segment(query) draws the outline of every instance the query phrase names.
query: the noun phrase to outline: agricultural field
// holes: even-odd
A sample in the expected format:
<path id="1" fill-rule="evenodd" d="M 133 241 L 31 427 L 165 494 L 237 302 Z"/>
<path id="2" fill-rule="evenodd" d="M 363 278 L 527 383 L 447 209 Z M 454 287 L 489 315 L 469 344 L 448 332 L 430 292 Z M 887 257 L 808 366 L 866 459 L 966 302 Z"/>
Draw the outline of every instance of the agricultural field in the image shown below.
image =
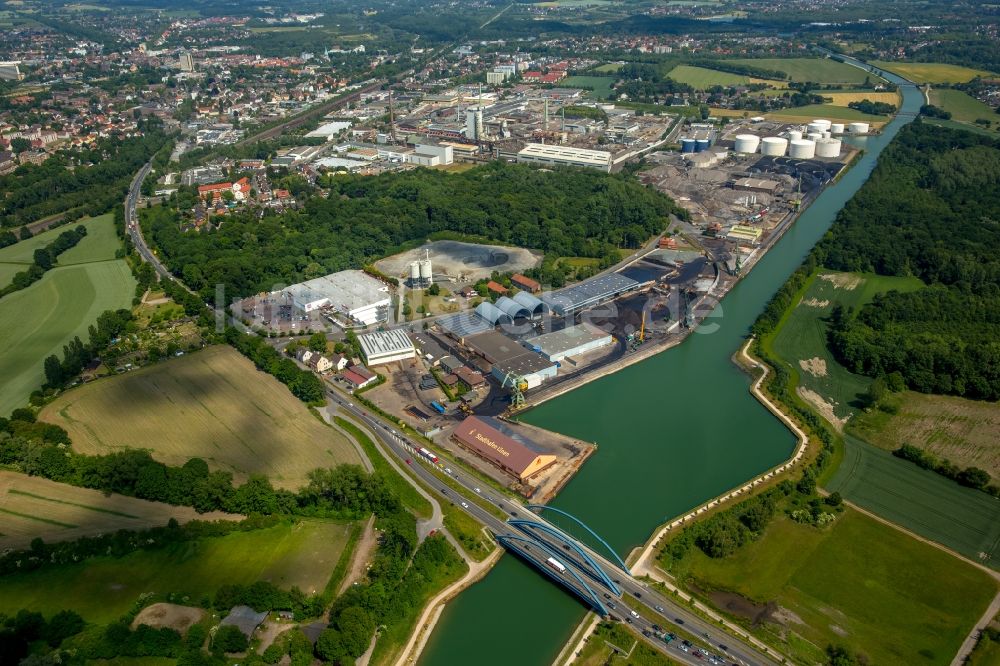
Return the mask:
<path id="1" fill-rule="evenodd" d="M 39 537 L 48 543 L 75 539 L 122 529 L 136 530 L 165 525 L 172 517 L 181 523 L 193 520 L 239 520 L 242 516 L 220 512 L 200 514 L 190 507 L 179 507 L 73 486 L 9 471 L 0 470 L 0 551 L 27 548 L 33 538 Z"/>
<path id="2" fill-rule="evenodd" d="M 800 396 L 841 431 L 845 423 L 857 413 L 859 397 L 867 391 L 871 381 L 868 377 L 852 374 L 834 359 L 826 346 L 827 320 L 837 303 L 858 308 L 867 303 L 877 294 L 893 290 L 910 291 L 921 288 L 922 284 L 918 278 L 903 278 L 824 271 L 811 278 L 802 296 L 783 320 L 769 344 L 775 354 L 785 360 L 792 372 L 796 373 Z"/>
<path id="3" fill-rule="evenodd" d="M 0 286 L 7 286 L 17 272 L 24 270 L 32 263 L 34 251 L 54 241 L 60 234 L 81 224 L 87 227 L 88 236 L 75 247 L 70 249 L 61 256 L 58 265 L 64 266 L 69 264 L 103 260 L 114 257 L 113 249 L 109 257 L 106 249 L 111 246 L 117 248 L 117 244 L 112 215 L 107 214 L 94 218 L 89 218 L 82 221 L 50 229 L 28 239 L 0 249 Z M 66 259 L 76 253 L 76 259 Z M 83 258 L 89 255 L 94 258 L 88 259 Z"/>
<path id="4" fill-rule="evenodd" d="M 950 555 L 849 508 L 831 526 L 820 528 L 799 524 L 784 516 L 773 521 L 761 537 L 725 559 L 711 559 L 695 548 L 675 568 L 675 573 L 694 582 L 716 600 L 726 600 L 732 613 L 751 607 L 756 615 L 762 604 L 777 604 L 766 610 L 781 629 L 768 622 L 765 632 L 786 642 L 781 648 L 808 664 L 823 661 L 822 650 L 829 644 L 841 644 L 866 654 L 871 664 L 948 664 L 997 591 L 997 583 L 989 574 Z"/>
<path id="5" fill-rule="evenodd" d="M 162 594 L 173 593 L 189 597 L 194 604 L 224 585 L 267 581 L 286 589 L 296 586 L 309 594 L 322 592 L 336 567 L 350 535 L 352 523 L 320 520 L 285 521 L 272 527 L 185 542 L 160 549 L 136 552 L 121 558 L 93 558 L 77 564 L 53 566 L 39 571 L 0 577 L 0 613 L 10 613 L 22 608 L 39 611 L 48 616 L 62 609 L 74 609 L 90 622 L 102 624 L 112 621 L 128 611 L 142 593 Z"/>
<path id="6" fill-rule="evenodd" d="M 732 86 L 747 85 L 751 83 L 764 83 L 770 85 L 782 85 L 782 82 L 756 78 L 702 67 L 683 65 L 678 65 L 668 73 L 668 77 L 680 83 L 685 83 L 699 90 L 704 90 L 716 85 L 725 86 Z"/>
<path id="7" fill-rule="evenodd" d="M 833 92 L 823 91 L 819 93 L 824 97 L 831 98 L 829 104 L 840 107 L 847 107 L 849 103 L 867 100 L 874 102 L 882 102 L 895 105 L 898 109 L 901 103 L 900 94 L 893 92 L 876 92 L 868 91 L 846 92 Z"/>
<path id="8" fill-rule="evenodd" d="M 212 468 L 231 471 L 239 481 L 254 473 L 265 474 L 278 487 L 296 489 L 305 483 L 309 470 L 346 463 L 359 464 L 361 460 L 352 444 L 342 434 L 325 426 L 275 378 L 256 369 L 251 362 L 229 346 L 216 346 L 120 375 L 92 382 L 64 393 L 40 412 L 39 419 L 61 425 L 70 433 L 75 451 L 93 456 L 129 447 L 149 450 L 158 461 L 177 466 L 196 456 L 205 459 Z M 121 418 L 122 405 L 126 405 L 142 418 Z"/>
<path id="9" fill-rule="evenodd" d="M 1000 502 L 984 492 L 964 487 L 954 481 L 899 458 L 856 437 L 849 431 L 845 436 L 845 451 L 843 460 L 825 487 L 828 491 L 840 493 L 847 500 L 915 533 L 944 545 L 972 560 L 1000 570 Z"/>
<path id="10" fill-rule="evenodd" d="M 616 80 L 612 77 L 586 76 L 568 76 L 559 83 L 560 86 L 569 88 L 578 87 L 593 88 L 593 95 L 601 99 L 606 99 L 610 96 L 612 91 L 611 86 Z"/>
<path id="11" fill-rule="evenodd" d="M 851 431 L 870 443 L 891 452 L 906 443 L 951 461 L 960 467 L 976 466 L 989 472 L 994 479 L 1000 480 L 1000 411 L 997 404 L 951 396 L 931 395 L 908 391 L 887 397 L 892 413 L 880 409 L 861 414 L 851 423 Z"/>
<path id="12" fill-rule="evenodd" d="M 77 246 L 63 254 L 59 265 L 46 273 L 41 280 L 0 300 L 0 376 L 4 377 L 4 389 L 0 396 L 0 414 L 6 415 L 13 409 L 26 403 L 31 392 L 40 387 L 44 380 L 43 359 L 52 354 L 61 354 L 63 345 L 77 335 L 86 340 L 88 328 L 104 310 L 129 307 L 134 293 L 135 283 L 125 261 L 113 258 L 118 246 L 110 216 L 102 216 L 86 222 L 89 233 Z M 0 250 L 0 261 L 14 261 L 25 253 L 30 257 L 35 248 L 27 244 L 45 236 L 41 234 L 35 238 Z M 54 230 L 57 235 L 66 228 Z"/>
<path id="13" fill-rule="evenodd" d="M 620 70 L 622 66 L 620 63 L 605 63 L 595 68 L 595 71 L 603 73 L 607 73 L 614 74 Z"/>
<path id="14" fill-rule="evenodd" d="M 894 73 L 915 83 L 940 83 L 947 84 L 967 82 L 978 76 L 988 77 L 992 75 L 990 72 L 952 64 L 936 63 L 870 61 L 872 66 Z"/>
<path id="15" fill-rule="evenodd" d="M 995 123 L 1000 118 L 991 107 L 961 91 L 945 88 L 933 88 L 930 92 L 930 99 L 932 104 L 952 113 L 952 120 L 964 123 L 972 123 L 978 119 L 985 119 Z"/>
<path id="16" fill-rule="evenodd" d="M 738 59 L 731 62 L 785 72 L 792 82 L 811 82 L 823 84 L 856 84 L 863 83 L 867 77 L 878 78 L 864 70 L 831 59 L 819 58 L 772 58 L 768 59 Z"/>

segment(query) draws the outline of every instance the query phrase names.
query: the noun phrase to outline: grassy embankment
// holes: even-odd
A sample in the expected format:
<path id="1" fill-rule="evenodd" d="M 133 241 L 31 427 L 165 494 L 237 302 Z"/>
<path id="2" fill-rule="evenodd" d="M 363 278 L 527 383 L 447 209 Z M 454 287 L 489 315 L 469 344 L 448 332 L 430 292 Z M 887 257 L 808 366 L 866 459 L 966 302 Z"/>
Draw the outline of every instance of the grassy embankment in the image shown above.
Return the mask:
<path id="1" fill-rule="evenodd" d="M 637 666 L 665 666 L 674 663 L 661 652 L 656 651 L 619 623 L 602 622 L 591 635 L 582 651 L 571 663 L 575 666 L 604 666 L 608 664 L 626 664 Z"/>
<path id="2" fill-rule="evenodd" d="M 63 253 L 56 266 L 31 286 L 0 299 L 0 375 L 3 379 L 3 390 L 0 394 L 0 415 L 6 415 L 13 409 L 26 404 L 29 394 L 44 382 L 43 362 L 48 355 L 62 353 L 62 347 L 76 335 L 86 340 L 88 328 L 104 310 L 129 307 L 136 285 L 124 260 L 114 258 L 119 245 L 110 214 L 80 222 L 88 227 L 88 234 L 77 246 Z M 30 261 L 33 250 L 53 240 L 69 226 L 56 229 L 0 250 L 0 279 L 6 285 L 15 273 L 25 269 Z"/>
<path id="3" fill-rule="evenodd" d="M 129 610 L 142 593 L 162 594 L 175 593 L 195 604 L 225 584 L 248 584 L 262 579 L 285 589 L 295 586 L 310 594 L 323 592 L 350 538 L 353 523 L 327 520 L 286 521 L 272 527 L 182 543 L 162 549 L 136 552 L 121 558 L 93 558 L 77 564 L 53 566 L 39 571 L 0 577 L 0 612 L 10 613 L 24 607 L 49 615 L 63 609 L 74 609 L 90 622 L 105 623 L 112 621 Z"/>
<path id="4" fill-rule="evenodd" d="M 256 369 L 253 363 L 229 346 L 216 346 L 69 390 L 40 411 L 39 419 L 60 425 L 69 432 L 75 451 L 89 455 L 104 454 L 127 447 L 148 449 L 158 461 L 179 466 L 194 456 L 205 459 L 211 467 L 228 470 L 241 480 L 254 473 L 266 474 L 275 486 L 295 489 L 305 484 L 309 470 L 346 463 L 360 464 L 356 450 L 339 432 L 325 427 L 310 414 L 307 408 L 273 377 Z M 141 418 L 120 418 L 123 404 L 141 414 Z"/>
<path id="5" fill-rule="evenodd" d="M 979 76 L 988 77 L 993 75 L 988 71 L 970 68 L 958 65 L 942 63 L 904 62 L 870 61 L 872 66 L 894 73 L 918 84 L 930 83 L 944 84 L 965 83 Z"/>
<path id="6" fill-rule="evenodd" d="M 961 487 L 953 481 L 896 458 L 864 441 L 881 427 L 908 420 L 909 409 L 890 419 L 885 412 L 865 413 L 862 402 L 872 379 L 851 373 L 834 359 L 826 344 L 827 319 L 837 302 L 858 309 L 882 291 L 919 289 L 921 283 L 916 279 L 842 273 L 823 271 L 812 277 L 805 285 L 772 334 L 761 341 L 770 356 L 781 360 L 790 373 L 790 382 L 799 398 L 843 433 L 844 445 L 822 481 L 829 491 L 838 491 L 847 499 L 922 536 L 938 542 L 976 561 L 983 552 L 990 558 L 1000 557 L 1000 505 L 985 493 Z M 978 455 L 995 455 L 996 446 L 974 445 L 961 425 L 942 426 L 952 438 L 948 451 L 969 447 Z M 958 411 L 979 414 L 983 438 L 993 431 L 971 401 L 949 398 L 926 397 L 921 403 L 954 402 Z M 927 432 L 927 416 L 915 420 L 911 433 L 916 434 L 921 427 Z M 883 445 L 888 449 L 897 436 L 883 435 Z M 920 445 L 919 439 L 906 442 Z"/>
<path id="7" fill-rule="evenodd" d="M 672 569 L 680 579 L 689 578 L 705 590 L 725 590 L 762 605 L 774 603 L 769 609 L 772 620 L 753 629 L 758 635 L 776 643 L 792 655 L 810 663 L 823 661 L 822 652 L 828 644 L 843 644 L 868 655 L 872 664 L 947 664 L 998 589 L 995 580 L 982 571 L 959 561 L 945 552 L 910 537 L 849 508 L 832 525 L 822 528 L 799 524 L 783 516 L 774 520 L 760 538 L 728 558 L 711 559 L 695 548 Z M 716 601 L 733 603 L 732 597 L 723 595 Z"/>

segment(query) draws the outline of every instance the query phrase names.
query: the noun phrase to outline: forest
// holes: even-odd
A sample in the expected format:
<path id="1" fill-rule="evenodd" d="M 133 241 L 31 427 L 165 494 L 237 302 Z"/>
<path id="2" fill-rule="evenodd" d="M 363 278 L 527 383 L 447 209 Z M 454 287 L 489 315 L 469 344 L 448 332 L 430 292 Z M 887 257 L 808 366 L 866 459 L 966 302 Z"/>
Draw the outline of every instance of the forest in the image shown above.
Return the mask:
<path id="1" fill-rule="evenodd" d="M 1000 243 L 1000 189 L 1000 144 L 982 135 L 925 125 L 918 120 L 904 128 L 883 154 L 871 177 L 842 210 L 833 226 L 813 252 L 816 263 L 835 270 L 918 277 L 928 286 L 913 293 L 888 292 L 857 311 L 847 310 L 832 318 L 829 343 L 837 359 L 854 372 L 876 377 L 900 373 L 911 390 L 993 400 L 1000 398 L 1000 259 L 995 252 Z"/>
<path id="2" fill-rule="evenodd" d="M 433 232 L 448 231 L 483 237 L 500 243 L 543 250 L 548 256 L 616 257 L 618 247 L 637 247 L 651 236 L 664 230 L 670 213 L 684 214 L 671 200 L 627 176 L 576 169 L 542 170 L 527 166 L 493 163 L 458 174 L 423 169 L 377 176 L 345 176 L 330 180 L 329 198 L 311 197 L 301 209 L 280 214 L 235 214 L 228 217 L 220 229 L 207 233 L 184 233 L 178 223 L 180 212 L 161 207 L 143 211 L 143 225 L 174 273 L 208 300 L 214 298 L 216 284 L 224 284 L 227 298 L 240 297 L 344 269 L 359 268 L 409 242 L 424 239 Z"/>

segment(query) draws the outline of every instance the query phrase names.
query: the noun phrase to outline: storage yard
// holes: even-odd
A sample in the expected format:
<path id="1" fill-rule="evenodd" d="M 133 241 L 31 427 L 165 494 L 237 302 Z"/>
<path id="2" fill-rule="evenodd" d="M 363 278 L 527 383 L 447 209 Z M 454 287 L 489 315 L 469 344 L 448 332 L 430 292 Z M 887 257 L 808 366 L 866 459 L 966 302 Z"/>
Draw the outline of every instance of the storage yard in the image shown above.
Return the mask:
<path id="1" fill-rule="evenodd" d="M 405 279 L 410 278 L 410 265 L 429 258 L 433 274 L 440 279 L 462 283 L 471 282 L 490 277 L 493 271 L 508 272 L 520 272 L 537 266 L 541 262 L 542 256 L 524 248 L 492 245 L 484 245 L 448 240 L 440 240 L 427 243 L 417 248 L 379 260 L 375 265 L 377 269 L 390 276 Z"/>

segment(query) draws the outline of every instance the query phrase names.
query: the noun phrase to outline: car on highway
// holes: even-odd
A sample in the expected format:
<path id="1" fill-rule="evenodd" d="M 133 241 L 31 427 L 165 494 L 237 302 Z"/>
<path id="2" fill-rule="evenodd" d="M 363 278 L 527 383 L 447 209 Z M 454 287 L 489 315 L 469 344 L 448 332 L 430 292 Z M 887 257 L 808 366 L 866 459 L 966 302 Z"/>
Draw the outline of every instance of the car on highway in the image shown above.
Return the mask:
<path id="1" fill-rule="evenodd" d="M 656 611 L 661 613 L 665 612 L 665 609 L 661 606 L 658 605 L 654 607 Z"/>
<path id="2" fill-rule="evenodd" d="M 409 458 L 406 459 L 406 464 L 408 465 L 412 464 L 412 460 Z"/>
<path id="3" fill-rule="evenodd" d="M 465 502 L 463 502 L 461 503 L 462 507 L 467 509 L 470 506 Z"/>
<path id="4" fill-rule="evenodd" d="M 680 625 L 682 625 L 685 623 L 683 619 L 675 617 L 674 620 L 674 622 Z"/>
<path id="5" fill-rule="evenodd" d="M 477 487 L 473 490 L 477 493 L 481 493 L 481 492 L 480 488 Z"/>
<path id="6" fill-rule="evenodd" d="M 640 618 L 639 614 L 635 611 L 633 610 L 629 613 L 635 618 Z"/>

